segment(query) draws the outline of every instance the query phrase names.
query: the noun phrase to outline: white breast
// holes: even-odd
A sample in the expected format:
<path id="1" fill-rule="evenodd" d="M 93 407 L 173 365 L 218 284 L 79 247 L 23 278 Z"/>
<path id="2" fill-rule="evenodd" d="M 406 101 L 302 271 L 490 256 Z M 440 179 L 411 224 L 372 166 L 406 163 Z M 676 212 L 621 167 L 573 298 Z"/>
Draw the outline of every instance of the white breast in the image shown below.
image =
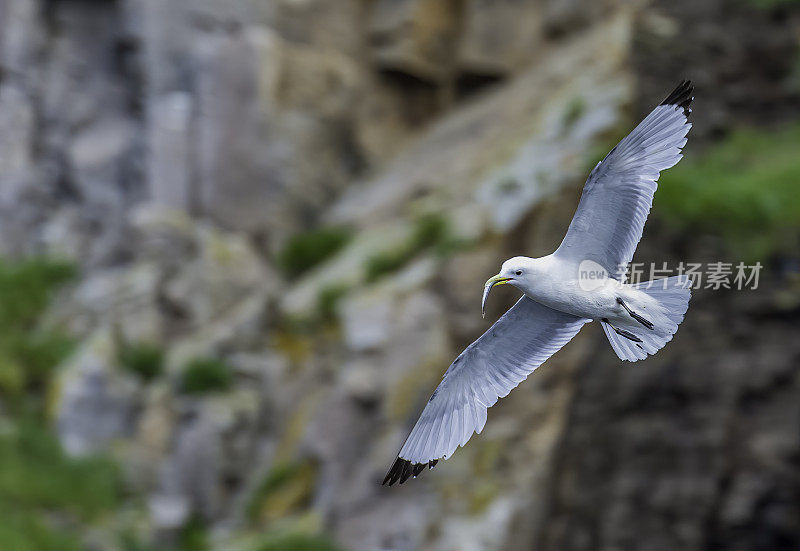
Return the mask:
<path id="1" fill-rule="evenodd" d="M 515 285 L 530 298 L 548 307 L 584 318 L 596 319 L 606 316 L 614 307 L 623 285 L 614 279 L 604 278 L 599 281 L 593 281 L 589 285 L 578 277 L 578 266 L 573 263 L 551 256 L 534 259 L 530 271 Z"/>

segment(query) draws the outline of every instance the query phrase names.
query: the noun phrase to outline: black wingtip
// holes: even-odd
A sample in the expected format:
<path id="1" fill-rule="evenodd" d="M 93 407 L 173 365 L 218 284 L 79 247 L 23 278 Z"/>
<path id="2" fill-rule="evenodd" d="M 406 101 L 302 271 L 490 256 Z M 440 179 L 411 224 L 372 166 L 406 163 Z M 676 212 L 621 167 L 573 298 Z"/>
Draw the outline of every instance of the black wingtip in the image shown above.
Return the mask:
<path id="1" fill-rule="evenodd" d="M 691 112 L 691 103 L 694 98 L 693 95 L 694 87 L 690 80 L 684 80 L 662 101 L 661 105 L 675 105 L 681 107 L 683 110 L 685 115 L 688 117 Z"/>
<path id="2" fill-rule="evenodd" d="M 400 477 L 404 468 L 405 464 L 410 464 L 410 462 L 399 457 L 398 457 L 392 465 L 386 475 L 381 485 L 387 485 L 392 486 Z"/>
<path id="3" fill-rule="evenodd" d="M 426 463 L 413 463 L 400 457 L 398 457 L 392 465 L 383 480 L 382 485 L 386 485 L 391 486 L 397 482 L 402 484 L 411 477 L 415 478 L 423 471 L 426 466 L 431 470 L 438 462 L 438 460 L 433 460 Z"/>

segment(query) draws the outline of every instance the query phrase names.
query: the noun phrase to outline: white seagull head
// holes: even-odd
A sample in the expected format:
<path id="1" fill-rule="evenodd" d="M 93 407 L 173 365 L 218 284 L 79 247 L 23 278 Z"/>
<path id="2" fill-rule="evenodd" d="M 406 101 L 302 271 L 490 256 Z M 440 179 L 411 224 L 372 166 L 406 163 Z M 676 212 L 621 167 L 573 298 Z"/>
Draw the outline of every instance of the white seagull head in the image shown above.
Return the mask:
<path id="1" fill-rule="evenodd" d="M 510 284 L 522 289 L 532 282 L 532 278 L 535 274 L 536 270 L 536 259 L 522 256 L 518 256 L 507 260 L 502 264 L 500 272 L 488 280 L 485 284 L 482 300 L 481 308 L 482 314 L 485 318 L 485 305 L 492 287 L 499 285 Z"/>

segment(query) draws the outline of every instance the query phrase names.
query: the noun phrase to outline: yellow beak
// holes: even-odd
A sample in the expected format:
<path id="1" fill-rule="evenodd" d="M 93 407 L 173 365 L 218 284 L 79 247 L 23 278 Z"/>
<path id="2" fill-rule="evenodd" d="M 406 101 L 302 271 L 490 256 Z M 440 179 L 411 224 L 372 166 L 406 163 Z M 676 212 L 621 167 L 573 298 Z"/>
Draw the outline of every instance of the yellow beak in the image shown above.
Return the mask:
<path id="1" fill-rule="evenodd" d="M 494 286 L 499 285 L 507 284 L 513 278 L 503 277 L 498 274 L 488 280 L 485 285 L 482 300 L 481 309 L 483 318 L 485 315 L 485 304 L 487 300 L 489 293 Z"/>

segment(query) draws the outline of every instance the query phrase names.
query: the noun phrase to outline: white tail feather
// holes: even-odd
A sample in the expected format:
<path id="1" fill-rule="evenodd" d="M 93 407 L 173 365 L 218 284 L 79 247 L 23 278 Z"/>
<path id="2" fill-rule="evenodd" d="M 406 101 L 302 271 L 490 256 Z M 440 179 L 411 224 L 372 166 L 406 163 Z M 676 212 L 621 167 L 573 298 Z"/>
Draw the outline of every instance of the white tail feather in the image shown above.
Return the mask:
<path id="1" fill-rule="evenodd" d="M 632 318 L 630 323 L 621 328 L 639 338 L 640 343 L 618 334 L 608 323 L 600 322 L 613 349 L 620 359 L 634 362 L 656 353 L 672 339 L 685 315 L 691 295 L 691 280 L 688 276 L 682 275 L 630 285 L 630 287 L 645 293 L 658 302 L 658 311 L 649 311 L 647 314 L 654 325 L 653 329 L 647 329 Z"/>

